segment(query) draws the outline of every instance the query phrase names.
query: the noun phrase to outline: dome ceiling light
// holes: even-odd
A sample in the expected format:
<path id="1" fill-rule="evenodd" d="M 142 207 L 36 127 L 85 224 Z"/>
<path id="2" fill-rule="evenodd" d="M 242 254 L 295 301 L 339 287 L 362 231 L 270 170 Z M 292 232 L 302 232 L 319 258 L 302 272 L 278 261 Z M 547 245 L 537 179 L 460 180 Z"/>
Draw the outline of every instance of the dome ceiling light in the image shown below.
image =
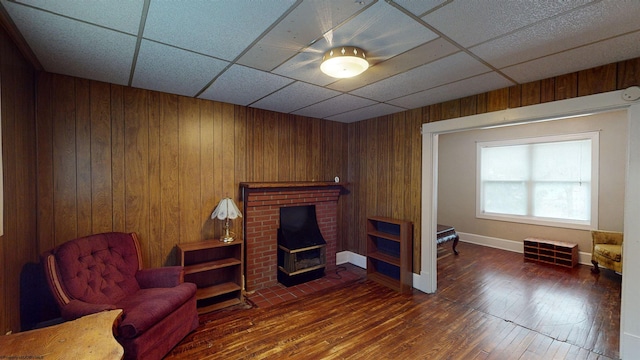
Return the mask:
<path id="1" fill-rule="evenodd" d="M 366 58 L 365 52 L 360 48 L 352 46 L 342 46 L 340 47 L 332 48 L 324 54 L 320 68 L 323 73 L 335 78 L 348 78 L 356 76 L 367 70 L 369 64 Z"/>

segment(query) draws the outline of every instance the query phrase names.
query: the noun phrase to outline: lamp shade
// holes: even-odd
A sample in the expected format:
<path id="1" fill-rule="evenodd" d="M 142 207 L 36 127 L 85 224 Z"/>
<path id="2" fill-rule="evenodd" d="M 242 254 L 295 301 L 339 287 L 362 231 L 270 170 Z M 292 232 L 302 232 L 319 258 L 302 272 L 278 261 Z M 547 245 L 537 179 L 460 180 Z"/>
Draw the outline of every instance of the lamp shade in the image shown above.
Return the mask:
<path id="1" fill-rule="evenodd" d="M 364 51 L 358 47 L 348 46 L 344 46 L 331 49 L 324 54 L 322 63 L 320 67 L 322 72 L 332 77 L 339 78 L 349 78 L 360 74 L 368 69 L 369 65 Z"/>
<path id="2" fill-rule="evenodd" d="M 223 198 L 216 207 L 211 215 L 211 218 L 214 219 L 216 218 L 220 220 L 231 219 L 235 219 L 242 216 L 238 208 L 231 198 Z"/>

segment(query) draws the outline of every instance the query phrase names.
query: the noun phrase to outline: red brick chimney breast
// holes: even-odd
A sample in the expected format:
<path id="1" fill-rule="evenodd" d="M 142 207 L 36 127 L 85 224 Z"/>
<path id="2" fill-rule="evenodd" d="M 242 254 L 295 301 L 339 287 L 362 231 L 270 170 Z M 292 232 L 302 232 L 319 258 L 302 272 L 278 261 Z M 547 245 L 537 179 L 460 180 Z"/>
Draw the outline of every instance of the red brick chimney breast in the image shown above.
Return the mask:
<path id="1" fill-rule="evenodd" d="M 277 230 L 279 226 L 280 207 L 306 205 L 315 205 L 318 225 L 327 245 L 326 251 L 327 269 L 335 268 L 337 241 L 337 221 L 338 201 L 342 186 L 336 183 L 323 183 L 319 182 L 303 183 L 242 183 L 244 211 L 243 213 L 246 261 L 246 289 L 250 291 L 257 290 L 277 284 Z"/>

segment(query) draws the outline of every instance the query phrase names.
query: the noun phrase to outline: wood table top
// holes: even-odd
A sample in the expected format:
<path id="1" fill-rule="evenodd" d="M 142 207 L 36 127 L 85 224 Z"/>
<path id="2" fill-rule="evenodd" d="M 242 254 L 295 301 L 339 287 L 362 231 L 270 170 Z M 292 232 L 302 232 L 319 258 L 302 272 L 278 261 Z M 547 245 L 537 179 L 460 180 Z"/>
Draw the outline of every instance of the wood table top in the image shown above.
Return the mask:
<path id="1" fill-rule="evenodd" d="M 113 329 L 122 313 L 122 309 L 117 309 L 93 314 L 71 321 L 48 327 L 4 336 L 0 336 L 0 358 L 60 359 L 83 359 L 87 360 L 102 359 L 122 359 L 124 352 L 123 348 L 114 337 Z"/>

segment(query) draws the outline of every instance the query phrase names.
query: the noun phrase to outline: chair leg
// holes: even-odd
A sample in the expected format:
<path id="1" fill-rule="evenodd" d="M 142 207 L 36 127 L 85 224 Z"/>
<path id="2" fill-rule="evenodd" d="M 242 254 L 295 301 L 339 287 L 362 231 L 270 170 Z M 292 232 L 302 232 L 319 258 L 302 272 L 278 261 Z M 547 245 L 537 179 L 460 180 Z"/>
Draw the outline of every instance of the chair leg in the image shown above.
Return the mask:
<path id="1" fill-rule="evenodd" d="M 598 265 L 598 262 L 595 260 L 591 260 L 592 263 L 594 267 L 591 270 L 592 273 L 597 274 L 600 272 Z"/>

